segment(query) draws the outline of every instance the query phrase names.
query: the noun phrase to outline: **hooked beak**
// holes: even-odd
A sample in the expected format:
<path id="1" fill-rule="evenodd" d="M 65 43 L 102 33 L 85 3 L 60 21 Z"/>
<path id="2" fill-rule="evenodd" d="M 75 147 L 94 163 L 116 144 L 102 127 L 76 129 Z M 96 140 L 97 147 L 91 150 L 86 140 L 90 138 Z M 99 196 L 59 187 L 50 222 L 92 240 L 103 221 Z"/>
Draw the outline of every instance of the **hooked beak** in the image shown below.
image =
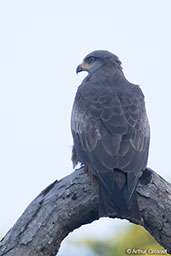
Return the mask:
<path id="1" fill-rule="evenodd" d="M 80 72 L 85 71 L 89 72 L 89 69 L 91 65 L 86 63 L 83 61 L 84 62 L 79 65 L 78 66 L 76 70 L 76 74 L 78 74 Z"/>
<path id="2" fill-rule="evenodd" d="M 83 71 L 81 64 L 80 66 L 79 64 L 76 70 L 76 74 L 78 74 L 78 73 Z"/>

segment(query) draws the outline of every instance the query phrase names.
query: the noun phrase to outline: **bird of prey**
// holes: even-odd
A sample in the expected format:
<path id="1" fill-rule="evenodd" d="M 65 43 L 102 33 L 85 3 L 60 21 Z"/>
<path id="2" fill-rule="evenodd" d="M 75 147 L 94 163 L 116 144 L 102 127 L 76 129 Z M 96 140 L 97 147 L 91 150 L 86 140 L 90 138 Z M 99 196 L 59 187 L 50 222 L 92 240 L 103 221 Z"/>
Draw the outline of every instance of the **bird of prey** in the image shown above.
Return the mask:
<path id="1" fill-rule="evenodd" d="M 96 178 L 98 186 L 99 196 L 99 217 L 104 216 L 126 218 L 135 222 L 140 222 L 140 214 L 136 196 L 136 185 L 144 170 L 147 164 L 150 136 L 150 129 L 144 101 L 144 96 L 139 86 L 131 83 L 126 79 L 122 70 L 121 63 L 117 56 L 108 51 L 100 50 L 92 52 L 85 57 L 82 63 L 77 67 L 76 72 L 88 71 L 88 74 L 79 87 L 76 94 L 73 106 L 71 118 L 71 127 L 74 143 L 72 155 L 73 164 L 75 165 L 79 162 L 83 165 L 88 168 L 89 172 Z"/>

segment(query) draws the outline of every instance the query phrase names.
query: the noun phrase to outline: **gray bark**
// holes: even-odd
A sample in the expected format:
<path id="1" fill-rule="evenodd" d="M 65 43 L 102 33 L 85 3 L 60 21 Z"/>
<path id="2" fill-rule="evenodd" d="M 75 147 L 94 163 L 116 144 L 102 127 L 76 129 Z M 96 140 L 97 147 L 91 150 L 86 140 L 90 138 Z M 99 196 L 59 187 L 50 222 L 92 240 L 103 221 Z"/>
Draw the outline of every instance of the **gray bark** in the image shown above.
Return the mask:
<path id="1" fill-rule="evenodd" d="M 73 173 L 67 176 L 60 181 L 56 181 L 50 185 L 38 195 L 26 209 L 15 225 L 11 228 L 2 241 L 0 245 L 0 256 L 54 256 L 58 251 L 62 241 L 70 232 L 84 224 L 86 224 L 98 219 L 98 194 L 96 186 L 93 185 L 89 176 L 81 168 Z M 142 218 L 140 225 L 144 226 L 161 245 L 166 249 L 168 253 L 171 253 L 171 185 L 152 170 L 147 169 L 144 173 L 137 187 L 137 196 Z"/>

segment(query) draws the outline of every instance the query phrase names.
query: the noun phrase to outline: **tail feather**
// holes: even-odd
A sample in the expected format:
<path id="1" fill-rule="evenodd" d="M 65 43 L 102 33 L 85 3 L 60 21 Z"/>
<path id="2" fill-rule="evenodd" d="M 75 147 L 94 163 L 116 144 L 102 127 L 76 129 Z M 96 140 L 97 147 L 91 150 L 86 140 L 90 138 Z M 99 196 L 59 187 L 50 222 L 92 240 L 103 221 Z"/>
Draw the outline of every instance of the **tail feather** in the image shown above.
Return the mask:
<path id="1" fill-rule="evenodd" d="M 99 195 L 99 213 L 100 217 L 105 216 L 110 216 L 129 219 L 136 223 L 140 221 L 140 216 L 139 209 L 136 196 L 136 191 L 131 191 L 131 199 L 129 195 L 130 193 L 128 189 L 127 178 L 127 174 L 126 174 L 121 171 L 117 170 L 118 171 L 111 171 L 104 173 L 100 173 L 100 176 L 98 173 Z"/>

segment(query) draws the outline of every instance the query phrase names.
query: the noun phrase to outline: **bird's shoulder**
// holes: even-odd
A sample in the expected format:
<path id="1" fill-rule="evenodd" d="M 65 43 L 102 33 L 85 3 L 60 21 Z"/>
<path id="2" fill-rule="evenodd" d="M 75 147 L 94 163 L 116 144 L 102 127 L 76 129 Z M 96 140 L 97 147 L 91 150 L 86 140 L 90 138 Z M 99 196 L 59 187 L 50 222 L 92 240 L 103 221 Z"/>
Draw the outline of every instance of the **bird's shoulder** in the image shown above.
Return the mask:
<path id="1" fill-rule="evenodd" d="M 88 77 L 84 79 L 80 86 L 79 86 L 76 94 L 75 101 L 84 105 L 86 105 L 87 109 L 96 108 L 100 110 L 103 108 L 109 108 L 117 111 L 119 107 L 126 110 L 129 108 L 135 109 L 136 108 L 140 108 L 144 111 L 145 104 L 143 92 L 139 86 L 131 83 L 127 81 L 124 77 L 119 77 L 118 80 L 115 76 L 113 79 L 106 78 L 100 79 L 101 78 L 93 79 Z"/>

